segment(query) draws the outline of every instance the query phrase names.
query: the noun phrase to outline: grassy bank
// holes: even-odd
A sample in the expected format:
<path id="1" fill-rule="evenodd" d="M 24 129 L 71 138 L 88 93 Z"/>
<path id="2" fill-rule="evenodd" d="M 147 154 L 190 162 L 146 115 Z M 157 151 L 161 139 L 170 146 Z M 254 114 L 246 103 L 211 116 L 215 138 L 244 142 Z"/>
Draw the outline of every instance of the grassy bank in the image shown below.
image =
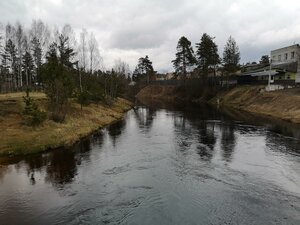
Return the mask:
<path id="1" fill-rule="evenodd" d="M 22 98 L 26 93 L 16 93 L 10 94 L 0 95 L 0 128 L 1 132 L 0 139 L 0 156 L 7 155 L 22 155 L 35 153 L 63 146 L 69 146 L 73 144 L 81 138 L 86 136 L 99 129 L 123 117 L 124 113 L 132 107 L 131 103 L 124 99 L 118 98 L 112 106 L 108 106 L 104 104 L 93 104 L 83 107 L 82 112 L 80 109 L 80 105 L 74 102 L 71 103 L 69 112 L 64 123 L 56 123 L 51 120 L 46 120 L 42 125 L 35 127 L 25 126 L 24 119 L 22 113 L 24 105 Z M 41 109 L 46 109 L 47 99 L 45 95 L 41 93 L 32 93 L 31 95 L 35 100 Z"/>
<path id="2" fill-rule="evenodd" d="M 137 98 L 142 102 L 148 102 L 165 101 L 163 102 L 182 104 L 182 102 L 187 101 L 198 103 L 199 102 L 208 102 L 216 105 L 218 101 L 219 105 L 229 107 L 240 110 L 258 114 L 265 116 L 269 116 L 295 123 L 300 123 L 300 88 L 288 89 L 270 92 L 264 91 L 264 86 L 238 86 L 233 88 L 228 91 L 224 91 L 212 94 L 206 94 L 204 91 L 203 97 L 191 98 L 187 98 L 179 87 L 171 86 L 156 86 L 152 85 L 144 88 L 138 93 Z"/>
<path id="3" fill-rule="evenodd" d="M 236 109 L 243 110 L 249 112 L 286 120 L 295 123 L 300 123 L 300 89 L 298 88 L 289 89 L 270 92 L 265 92 L 263 86 L 238 86 L 226 92 L 221 93 L 216 97 L 211 100 L 212 103 L 216 103 L 218 99 L 221 106 L 228 106 Z"/>

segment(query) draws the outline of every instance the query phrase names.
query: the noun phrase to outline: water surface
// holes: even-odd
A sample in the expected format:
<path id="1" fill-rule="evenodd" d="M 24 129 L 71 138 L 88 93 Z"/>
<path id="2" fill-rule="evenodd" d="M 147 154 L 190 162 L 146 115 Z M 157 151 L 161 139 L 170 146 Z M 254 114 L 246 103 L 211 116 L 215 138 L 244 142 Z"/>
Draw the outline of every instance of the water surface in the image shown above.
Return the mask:
<path id="1" fill-rule="evenodd" d="M 157 109 L 150 107 L 139 106 L 127 113 L 124 120 L 112 125 L 77 144 L 70 149 L 60 149 L 47 153 L 21 158 L 0 158 L 0 224 L 172 224 L 300 224 L 300 128 L 291 124 L 254 117 L 248 114 L 217 110 L 204 106 L 193 109 Z"/>

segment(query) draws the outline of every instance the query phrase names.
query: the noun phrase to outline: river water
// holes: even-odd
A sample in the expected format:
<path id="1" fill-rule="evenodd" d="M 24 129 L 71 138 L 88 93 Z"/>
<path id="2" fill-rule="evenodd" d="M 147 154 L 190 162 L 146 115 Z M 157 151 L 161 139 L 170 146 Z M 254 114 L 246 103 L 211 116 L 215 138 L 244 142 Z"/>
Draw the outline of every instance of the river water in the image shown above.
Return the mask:
<path id="1" fill-rule="evenodd" d="M 205 106 L 183 109 L 172 108 L 166 109 L 157 109 L 153 107 L 139 106 L 128 112 L 123 120 L 112 125 L 83 140 L 70 149 L 60 149 L 46 153 L 27 157 L 0 159 L 0 224 L 6 225 L 15 224 L 126 224 L 243 224 L 300 224 L 300 128 L 291 124 L 259 118 L 249 114 L 218 110 Z"/>

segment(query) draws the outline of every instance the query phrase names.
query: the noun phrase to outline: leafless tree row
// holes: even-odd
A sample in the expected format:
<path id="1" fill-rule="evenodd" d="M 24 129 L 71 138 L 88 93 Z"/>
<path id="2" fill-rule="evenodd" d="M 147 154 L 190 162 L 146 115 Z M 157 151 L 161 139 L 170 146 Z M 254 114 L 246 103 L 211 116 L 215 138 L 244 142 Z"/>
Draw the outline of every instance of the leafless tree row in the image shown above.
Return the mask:
<path id="1" fill-rule="evenodd" d="M 72 48 L 76 53 L 73 60 L 78 62 L 78 68 L 82 71 L 92 73 L 101 68 L 102 60 L 100 55 L 98 43 L 94 34 L 83 29 L 78 35 L 68 23 L 61 28 L 55 27 L 50 28 L 47 24 L 40 20 L 34 20 L 30 27 L 25 27 L 20 23 L 18 22 L 14 24 L 9 23 L 5 25 L 0 23 L 0 92 L 8 92 L 24 90 L 29 87 L 39 88 L 42 84 L 40 77 L 41 76 L 40 71 L 42 65 L 46 60 L 46 54 L 49 46 L 54 42 L 58 43 L 59 36 L 62 35 L 68 39 L 68 47 Z"/>

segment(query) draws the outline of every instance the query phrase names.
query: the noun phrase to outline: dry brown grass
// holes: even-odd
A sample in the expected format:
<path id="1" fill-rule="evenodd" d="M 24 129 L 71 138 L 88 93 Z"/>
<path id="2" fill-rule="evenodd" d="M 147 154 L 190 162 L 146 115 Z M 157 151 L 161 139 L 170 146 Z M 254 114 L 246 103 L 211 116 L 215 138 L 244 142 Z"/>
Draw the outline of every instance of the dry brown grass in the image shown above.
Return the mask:
<path id="1" fill-rule="evenodd" d="M 173 101 L 179 98 L 183 98 L 182 97 L 178 90 L 178 87 L 174 86 L 167 86 L 153 85 L 149 85 L 144 88 L 137 94 L 137 98 L 141 100 L 147 100 L 149 99 L 156 100 L 154 99 L 168 101 Z"/>
<path id="2" fill-rule="evenodd" d="M 300 88 L 291 89 L 269 92 L 261 92 L 262 87 L 258 86 L 241 86 L 233 89 L 226 93 L 221 96 L 219 96 L 222 104 L 231 106 L 235 108 L 244 110 L 250 112 L 257 113 L 282 119 L 296 123 L 300 123 Z"/>
<path id="3" fill-rule="evenodd" d="M 71 145 L 80 139 L 101 128 L 117 120 L 121 119 L 125 112 L 131 108 L 131 103 L 123 99 L 118 98 L 112 107 L 102 104 L 92 104 L 83 108 L 81 112 L 80 105 L 75 102 L 71 103 L 71 109 L 64 123 L 56 123 L 50 120 L 46 120 L 43 125 L 36 127 L 29 127 L 24 124 L 24 120 L 22 116 L 23 103 L 21 98 L 26 94 L 22 93 L 10 94 L 0 95 L 0 128 L 1 132 L 0 139 L 0 155 L 17 155 L 34 153 L 44 151 L 48 149 Z M 30 95 L 36 99 L 41 108 L 44 108 L 47 100 L 45 95 L 41 93 L 34 93 Z"/>

